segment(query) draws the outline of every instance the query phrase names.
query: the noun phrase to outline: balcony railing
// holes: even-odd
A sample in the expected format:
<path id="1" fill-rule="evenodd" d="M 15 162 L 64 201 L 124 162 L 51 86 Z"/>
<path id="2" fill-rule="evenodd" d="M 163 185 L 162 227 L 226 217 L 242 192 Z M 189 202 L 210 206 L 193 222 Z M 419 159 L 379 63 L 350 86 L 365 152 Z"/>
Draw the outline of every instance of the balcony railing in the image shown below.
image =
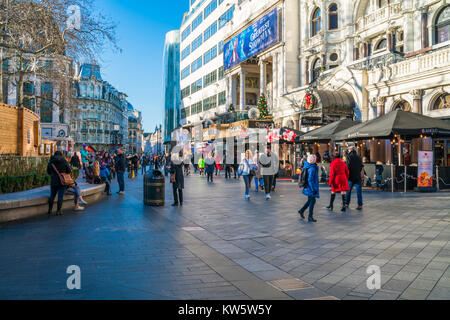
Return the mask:
<path id="1" fill-rule="evenodd" d="M 357 31 L 361 30 L 372 27 L 372 26 L 377 25 L 389 20 L 391 18 L 398 17 L 401 13 L 402 5 L 401 1 L 397 3 L 393 3 L 375 11 L 369 14 L 358 19 L 356 25 Z"/>
<path id="2" fill-rule="evenodd" d="M 430 52 L 421 56 L 410 58 L 400 62 L 390 65 L 390 72 L 381 72 L 381 70 L 374 70 L 369 73 L 369 84 L 374 84 L 380 81 L 393 80 L 407 76 L 425 73 L 437 68 L 450 65 L 450 47 L 446 47 L 446 48 Z"/>

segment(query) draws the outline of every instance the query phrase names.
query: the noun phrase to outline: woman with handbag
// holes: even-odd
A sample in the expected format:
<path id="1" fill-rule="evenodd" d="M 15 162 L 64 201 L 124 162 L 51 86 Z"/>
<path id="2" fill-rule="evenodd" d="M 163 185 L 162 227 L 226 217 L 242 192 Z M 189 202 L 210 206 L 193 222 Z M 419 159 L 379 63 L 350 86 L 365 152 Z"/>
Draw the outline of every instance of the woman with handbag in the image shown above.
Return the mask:
<path id="1" fill-rule="evenodd" d="M 238 173 L 239 176 L 242 176 L 245 184 L 245 198 L 246 200 L 250 200 L 249 190 L 250 190 L 253 177 L 254 176 L 256 175 L 256 168 L 255 164 L 252 159 L 252 155 L 250 150 L 246 150 L 245 157 L 242 159 L 237 173 Z"/>
<path id="2" fill-rule="evenodd" d="M 55 215 L 62 215 L 61 208 L 62 210 L 63 201 L 65 193 L 68 187 L 72 186 L 74 182 L 70 175 L 72 171 L 70 164 L 66 160 L 61 152 L 57 151 L 51 159 L 47 167 L 47 172 L 51 178 L 51 192 L 49 200 L 49 207 L 48 212 L 49 216 L 52 213 L 55 196 L 58 195 L 57 211 Z"/>

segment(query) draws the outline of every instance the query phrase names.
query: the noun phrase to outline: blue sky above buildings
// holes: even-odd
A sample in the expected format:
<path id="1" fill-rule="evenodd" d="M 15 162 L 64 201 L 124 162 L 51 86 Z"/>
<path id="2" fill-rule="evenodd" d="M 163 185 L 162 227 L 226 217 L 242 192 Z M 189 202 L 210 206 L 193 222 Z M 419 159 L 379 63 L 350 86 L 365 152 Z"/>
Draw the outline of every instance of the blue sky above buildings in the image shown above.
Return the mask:
<path id="1" fill-rule="evenodd" d="M 118 46 L 122 49 L 122 53 L 106 50 L 102 55 L 101 65 L 103 79 L 109 82 L 119 90 L 126 93 L 131 104 L 142 113 L 145 131 L 149 132 L 154 130 L 156 126 L 163 123 L 164 109 L 163 74 L 163 53 L 165 34 L 169 31 L 180 28 L 183 15 L 189 8 L 188 0 L 170 0 L 166 1 L 146 0 L 96 0 L 96 6 L 101 13 L 109 17 L 117 23 Z"/>

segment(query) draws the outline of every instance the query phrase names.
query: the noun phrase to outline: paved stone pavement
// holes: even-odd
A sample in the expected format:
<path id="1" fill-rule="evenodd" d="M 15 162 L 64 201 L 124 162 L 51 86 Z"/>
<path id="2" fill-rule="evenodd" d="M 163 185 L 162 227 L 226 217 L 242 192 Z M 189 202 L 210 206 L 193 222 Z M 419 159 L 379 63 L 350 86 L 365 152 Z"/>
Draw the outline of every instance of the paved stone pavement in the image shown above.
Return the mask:
<path id="1" fill-rule="evenodd" d="M 304 199 L 295 183 L 280 182 L 271 201 L 265 201 L 263 194 L 252 191 L 252 199 L 248 202 L 243 199 L 243 181 L 216 179 L 214 184 L 207 184 L 204 177 L 192 176 L 186 179 L 185 204 L 182 208 L 171 208 L 171 189 L 167 184 L 167 203 L 165 208 L 146 208 L 142 202 L 142 177 L 127 182 L 127 193 L 90 206 L 82 213 L 67 212 L 63 217 L 44 217 L 0 226 L 0 299 L 308 299 L 450 299 L 450 194 L 396 194 L 373 192 L 365 192 L 365 207 L 362 213 L 352 210 L 345 214 L 328 212 L 324 209 L 329 199 L 329 190 L 323 186 L 316 208 L 317 225 L 300 220 L 297 211 Z M 72 264 L 81 267 L 81 290 L 71 291 L 66 288 L 66 268 Z M 382 290 L 369 290 L 365 282 L 369 276 L 366 272 L 369 265 L 381 266 Z"/>

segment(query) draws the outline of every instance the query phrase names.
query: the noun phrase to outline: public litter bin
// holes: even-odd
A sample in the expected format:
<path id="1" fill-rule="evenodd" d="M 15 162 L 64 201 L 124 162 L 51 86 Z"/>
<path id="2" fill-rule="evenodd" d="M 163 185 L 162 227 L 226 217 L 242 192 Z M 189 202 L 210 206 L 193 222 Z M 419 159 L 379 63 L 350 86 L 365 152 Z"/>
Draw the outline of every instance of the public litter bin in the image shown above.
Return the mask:
<path id="1" fill-rule="evenodd" d="M 165 181 L 164 176 L 162 172 L 158 170 L 152 170 L 144 176 L 144 204 L 147 206 L 165 206 Z"/>

